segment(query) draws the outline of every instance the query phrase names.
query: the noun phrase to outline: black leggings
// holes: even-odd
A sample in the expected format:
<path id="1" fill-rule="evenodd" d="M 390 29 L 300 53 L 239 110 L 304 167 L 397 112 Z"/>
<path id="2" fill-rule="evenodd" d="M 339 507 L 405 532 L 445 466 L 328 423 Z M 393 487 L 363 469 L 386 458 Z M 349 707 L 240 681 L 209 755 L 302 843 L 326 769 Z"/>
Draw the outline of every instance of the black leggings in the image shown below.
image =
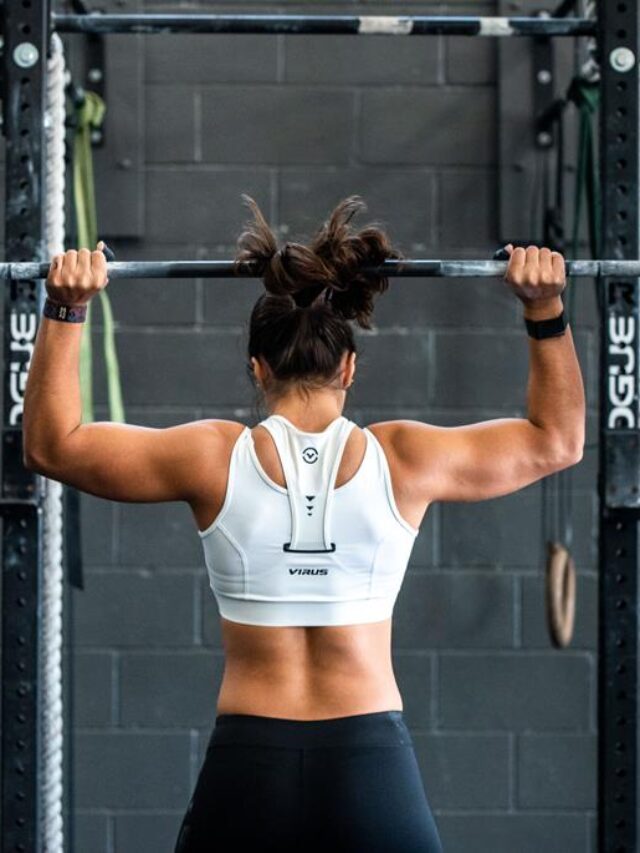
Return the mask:
<path id="1" fill-rule="evenodd" d="M 391 710 L 322 720 L 302 721 L 245 714 L 222 714 L 217 717 L 197 783 L 179 831 L 174 853 L 237 853 L 241 850 L 286 853 L 320 853 L 441 853 L 442 848 L 422 782 L 412 741 L 401 710 Z"/>

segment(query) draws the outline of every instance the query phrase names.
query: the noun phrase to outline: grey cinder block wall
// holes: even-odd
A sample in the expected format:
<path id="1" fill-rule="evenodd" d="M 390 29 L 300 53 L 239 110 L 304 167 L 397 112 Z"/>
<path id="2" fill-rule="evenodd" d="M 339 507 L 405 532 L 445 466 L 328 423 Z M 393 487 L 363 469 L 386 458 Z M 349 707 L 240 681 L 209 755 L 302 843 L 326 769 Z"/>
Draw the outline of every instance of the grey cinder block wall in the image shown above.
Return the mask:
<path id="1" fill-rule="evenodd" d="M 497 204 L 496 43 L 489 40 L 218 36 L 142 36 L 145 74 L 145 237 L 138 244 L 114 246 L 123 258 L 230 257 L 246 213 L 239 196 L 245 191 L 256 198 L 283 240 L 307 237 L 342 197 L 357 192 L 368 202 L 370 218 L 384 222 L 401 250 L 412 256 L 488 257 L 498 244 Z M 542 483 L 495 501 L 432 505 L 423 524 L 395 611 L 393 661 L 419 760 L 447 853 L 583 853 L 595 850 L 596 426 L 597 342 L 592 291 L 586 285 L 578 295 L 574 329 L 589 400 L 589 443 L 584 459 L 574 470 L 575 556 L 579 571 L 577 633 L 569 651 L 553 651 L 545 631 L 543 599 Z M 214 720 L 223 660 L 217 617 L 192 516 L 186 505 L 113 503 L 82 495 L 82 530 L 87 588 L 66 594 L 72 614 L 74 679 L 73 788 L 77 853 L 157 853 L 171 850 Z M 447 425 L 525 414 L 528 344 L 521 322 L 521 307 L 500 281 L 396 280 L 378 303 L 373 332 L 359 332 L 359 369 L 345 414 L 363 425 L 383 419 L 411 418 Z M 243 374 L 248 314 L 261 289 L 259 281 L 110 282 L 128 422 L 161 427 L 199 418 L 222 417 L 253 424 L 252 391 Z M 341 3 L 313 6 L 314 12 L 495 14 L 495 3 Z M 107 419 L 100 311 L 95 311 L 96 419 Z M 242 11 L 312 11 L 309 6 L 264 1 Z M 201 11 L 205 5 L 155 4 L 147 11 Z M 205 8 L 234 12 L 234 3 Z"/>

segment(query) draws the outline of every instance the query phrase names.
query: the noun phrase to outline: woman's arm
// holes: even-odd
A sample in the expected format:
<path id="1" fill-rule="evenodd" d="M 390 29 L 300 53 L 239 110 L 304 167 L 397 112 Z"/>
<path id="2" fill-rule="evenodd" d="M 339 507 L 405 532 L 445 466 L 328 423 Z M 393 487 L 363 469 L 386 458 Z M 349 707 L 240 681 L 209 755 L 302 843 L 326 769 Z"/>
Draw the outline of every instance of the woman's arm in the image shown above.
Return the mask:
<path id="1" fill-rule="evenodd" d="M 407 488 L 423 500 L 476 501 L 512 493 L 552 473 L 577 463 L 582 458 L 585 436 L 586 403 L 582 377 L 570 326 L 564 335 L 540 340 L 529 338 L 529 376 L 527 392 L 527 418 L 508 418 L 449 428 L 409 421 L 396 421 L 390 437 L 401 466 L 405 467 Z M 512 254 L 506 282 L 524 303 L 524 318 L 542 320 L 559 316 L 563 308 L 560 293 L 565 286 L 564 259 L 557 253 L 531 247 L 526 251 L 517 248 Z"/>
<path id="2" fill-rule="evenodd" d="M 40 320 L 26 386 L 22 426 L 24 463 L 30 468 L 55 454 L 63 441 L 82 421 L 79 375 L 79 353 L 83 325 L 79 323 L 64 323 L 42 316 Z"/>
<path id="3" fill-rule="evenodd" d="M 112 500 L 150 502 L 194 499 L 201 487 L 201 474 L 209 471 L 221 454 L 225 441 L 216 421 L 204 420 L 161 429 L 107 422 L 82 424 L 79 366 L 80 346 L 83 324 L 59 321 L 42 316 L 38 330 L 25 393 L 23 421 L 23 461 L 27 468 L 97 496 Z M 76 306 L 85 305 L 107 283 L 105 258 L 102 252 L 82 249 L 55 256 L 47 282 L 47 294 L 58 302 Z"/>

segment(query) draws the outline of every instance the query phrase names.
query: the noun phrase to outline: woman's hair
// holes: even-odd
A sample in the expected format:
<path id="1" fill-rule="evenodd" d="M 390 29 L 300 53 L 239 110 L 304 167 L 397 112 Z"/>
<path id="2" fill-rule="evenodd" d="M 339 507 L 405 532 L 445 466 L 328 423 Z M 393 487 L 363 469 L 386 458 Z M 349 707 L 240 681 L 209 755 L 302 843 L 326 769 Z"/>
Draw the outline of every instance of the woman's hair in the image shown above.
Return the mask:
<path id="1" fill-rule="evenodd" d="M 294 383 L 306 396 L 311 389 L 328 386 L 336 377 L 345 352 L 357 352 L 350 320 L 365 329 L 370 329 L 375 297 L 388 289 L 388 278 L 380 273 L 362 272 L 362 267 L 378 267 L 387 259 L 398 259 L 402 257 L 391 245 L 388 237 L 376 222 L 355 231 L 349 222 L 357 211 L 366 210 L 365 202 L 357 194 L 344 199 L 335 208 L 308 245 L 288 241 L 279 249 L 275 236 L 253 198 L 243 194 L 243 201 L 251 209 L 254 218 L 239 237 L 234 270 L 249 262 L 257 275 L 263 278 L 266 291 L 257 300 L 250 317 L 247 370 L 250 377 L 254 376 L 250 360 L 259 356 L 270 366 L 272 377 L 267 390 L 277 398 Z"/>

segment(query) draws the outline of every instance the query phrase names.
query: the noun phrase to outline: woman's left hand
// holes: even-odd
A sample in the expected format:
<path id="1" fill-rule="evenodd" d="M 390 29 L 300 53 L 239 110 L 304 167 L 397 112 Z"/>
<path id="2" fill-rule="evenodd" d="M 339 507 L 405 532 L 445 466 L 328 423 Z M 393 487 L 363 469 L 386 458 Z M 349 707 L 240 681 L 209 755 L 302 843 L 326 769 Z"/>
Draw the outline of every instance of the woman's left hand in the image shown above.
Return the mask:
<path id="1" fill-rule="evenodd" d="M 85 305 L 101 290 L 105 288 L 108 282 L 106 258 L 102 250 L 105 245 L 101 240 L 97 245 L 97 250 L 91 252 L 85 248 L 78 250 L 69 250 L 62 254 L 55 255 L 52 260 L 45 286 L 49 298 L 58 303 L 68 305 L 81 306 Z"/>

